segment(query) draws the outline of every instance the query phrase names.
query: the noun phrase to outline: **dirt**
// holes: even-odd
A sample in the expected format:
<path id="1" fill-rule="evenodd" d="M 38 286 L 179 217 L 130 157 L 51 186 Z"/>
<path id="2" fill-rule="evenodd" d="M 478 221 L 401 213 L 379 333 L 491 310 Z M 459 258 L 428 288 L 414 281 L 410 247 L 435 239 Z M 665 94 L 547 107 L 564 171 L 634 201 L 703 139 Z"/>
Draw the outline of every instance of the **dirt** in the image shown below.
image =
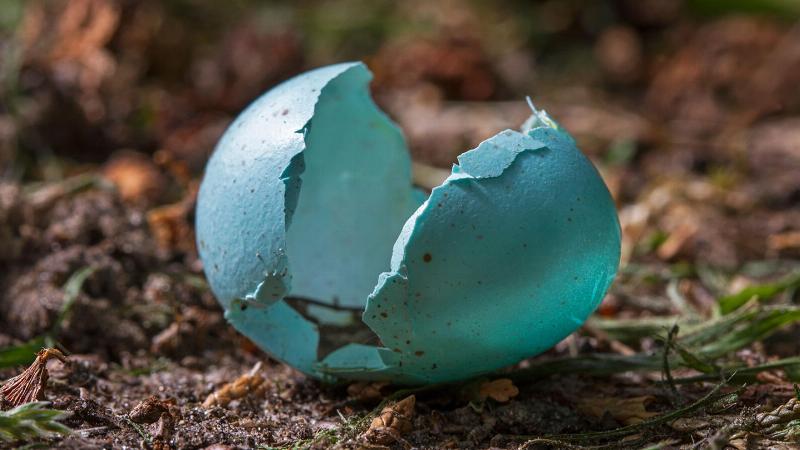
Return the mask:
<path id="1" fill-rule="evenodd" d="M 275 362 L 268 362 L 261 372 L 268 381 L 266 393 L 255 398 L 244 397 L 227 405 L 204 408 L 200 405 L 211 392 L 269 358 L 225 324 L 221 311 L 203 281 L 196 254 L 160 248 L 144 218 L 145 211 L 123 203 L 116 191 L 102 184 L 55 198 L 44 209 L 33 202 L 40 190 L 25 195 L 13 185 L 5 189 L 16 194 L 5 212 L 13 229 L 11 247 L 21 249 L 4 255 L 3 295 L 0 302 L 7 345 L 20 343 L 51 329 L 64 302 L 63 286 L 72 274 L 87 266 L 93 269 L 58 332 L 58 345 L 70 353 L 69 363 L 51 362 L 47 397 L 55 408 L 73 413 L 65 423 L 78 431 L 72 436 L 50 443 L 59 448 L 92 448 L 151 447 L 167 441 L 172 448 L 204 448 L 217 444 L 238 448 L 283 446 L 305 441 L 325 430 L 341 427 L 341 418 L 367 414 L 377 402 L 361 403 L 348 394 L 345 386 L 325 386 Z M 623 425 L 611 417 L 590 417 L 575 410 L 584 395 L 627 396 L 646 394 L 659 399 L 650 409 L 667 411 L 671 408 L 665 388 L 624 376 L 601 379 L 565 374 L 519 385 L 521 394 L 505 405 L 492 401 L 472 403 L 465 397 L 447 390 L 419 396 L 412 432 L 403 437 L 411 446 L 470 448 L 491 446 L 514 447 L 520 443 L 506 435 L 546 435 L 584 432 Z M 619 316 L 638 315 L 651 308 L 635 305 L 620 306 L 630 296 L 642 296 L 645 291 L 663 292 L 663 281 L 647 287 L 624 275 L 605 303 L 624 310 Z M 166 402 L 167 425 L 157 415 L 136 426 L 131 423 L 151 396 Z M 581 352 L 602 350 L 602 344 L 588 337 L 579 337 L 573 343 Z M 570 348 L 564 344 L 546 356 L 569 354 Z M 703 248 L 702 239 L 698 243 L 681 251 L 690 252 Z M 4 369 L 0 374 L 4 379 L 16 373 L 15 369 Z M 696 388 L 686 396 L 699 397 L 703 389 Z M 700 282 L 689 281 L 694 289 L 704 289 Z M 661 432 L 666 439 L 675 431 L 667 428 Z M 361 441 L 344 439 L 345 447 Z M 788 357 L 797 349 L 784 349 Z M 316 446 L 327 447 L 324 439 Z"/>

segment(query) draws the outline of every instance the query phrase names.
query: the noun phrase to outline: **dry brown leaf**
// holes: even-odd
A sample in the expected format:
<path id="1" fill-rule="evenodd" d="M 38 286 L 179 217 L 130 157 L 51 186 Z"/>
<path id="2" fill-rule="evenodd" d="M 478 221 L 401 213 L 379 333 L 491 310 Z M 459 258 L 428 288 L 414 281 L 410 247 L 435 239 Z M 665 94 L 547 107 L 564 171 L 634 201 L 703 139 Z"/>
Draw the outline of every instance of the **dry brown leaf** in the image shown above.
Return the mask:
<path id="1" fill-rule="evenodd" d="M 108 45 L 118 28 L 122 12 L 121 3 L 113 0 L 64 0 L 43 2 L 37 1 L 27 2 L 24 18 L 20 33 L 20 40 L 23 50 L 24 64 L 44 70 L 60 89 L 78 91 L 73 94 L 88 121 L 95 124 L 107 115 L 106 107 L 100 88 L 113 77 L 117 70 L 117 62 Z"/>
<path id="2" fill-rule="evenodd" d="M 630 425 L 639 423 L 651 417 L 658 415 L 658 413 L 646 411 L 645 405 L 655 400 L 653 396 L 639 396 L 625 399 L 604 397 L 584 398 L 578 403 L 577 408 L 581 413 L 593 416 L 599 418 L 603 417 L 606 413 L 610 414 L 613 418 L 626 425 Z"/>
<path id="3" fill-rule="evenodd" d="M 248 396 L 258 397 L 264 394 L 266 390 L 266 380 L 258 373 L 261 368 L 261 362 L 259 362 L 247 373 L 242 375 L 234 381 L 226 384 L 208 396 L 204 402 L 202 407 L 209 408 L 215 406 L 227 406 L 231 401 Z"/>
<path id="4" fill-rule="evenodd" d="M 52 2 L 48 4 L 40 2 L 29 2 L 26 9 L 20 38 L 27 57 L 48 62 L 68 60 L 82 60 L 103 48 L 113 36 L 119 22 L 120 8 L 113 2 L 105 0 L 73 0 L 68 2 Z M 47 26 L 51 22 L 55 22 L 54 26 Z"/>
<path id="5" fill-rule="evenodd" d="M 788 231 L 790 232 L 779 233 L 768 236 L 768 244 L 769 249 L 776 252 L 793 248 L 800 248 L 800 231 Z"/>
<path id="6" fill-rule="evenodd" d="M 191 224 L 190 215 L 194 208 L 198 187 L 195 182 L 187 190 L 186 196 L 178 202 L 154 208 L 147 213 L 147 222 L 160 247 L 170 251 L 178 250 L 191 253 L 195 252 L 194 228 Z"/>
<path id="7" fill-rule="evenodd" d="M 673 429 L 680 432 L 690 432 L 694 431 L 708 428 L 713 425 L 711 421 L 707 419 L 703 418 L 687 417 L 682 417 L 671 422 L 669 426 Z"/>
<path id="8" fill-rule="evenodd" d="M 347 389 L 348 396 L 362 403 L 374 403 L 383 398 L 382 389 L 391 384 L 388 382 L 375 382 L 359 381 L 349 385 Z"/>
<path id="9" fill-rule="evenodd" d="M 737 450 L 746 450 L 752 447 L 748 444 L 749 440 L 746 436 L 741 438 L 732 439 L 726 444 L 729 446 Z"/>
<path id="10" fill-rule="evenodd" d="M 388 445 L 402 439 L 402 435 L 411 431 L 415 404 L 415 396 L 411 395 L 390 406 L 383 408 L 379 415 L 374 418 L 369 428 L 364 434 L 364 438 L 373 444 Z"/>
<path id="11" fill-rule="evenodd" d="M 669 235 L 665 242 L 660 245 L 657 250 L 657 256 L 663 260 L 670 260 L 681 251 L 690 239 L 696 234 L 698 229 L 697 225 L 692 222 L 687 221 L 680 224 Z"/>
<path id="12" fill-rule="evenodd" d="M 104 46 L 111 38 L 116 29 L 120 14 L 119 8 L 113 3 L 105 0 L 79 0 L 66 3 L 56 26 L 60 39 L 55 41 L 50 56 L 56 60 L 67 58 L 78 58 Z"/>
<path id="13" fill-rule="evenodd" d="M 143 154 L 132 152 L 126 152 L 117 155 L 103 167 L 103 176 L 114 184 L 123 200 L 128 202 L 150 204 L 157 202 L 165 190 L 166 180 L 153 161 Z"/>
<path id="14" fill-rule="evenodd" d="M 487 398 L 491 398 L 496 401 L 503 403 L 508 401 L 519 394 L 519 390 L 509 378 L 501 378 L 495 380 L 483 382 L 479 389 L 479 399 L 484 400 Z"/>
<path id="15" fill-rule="evenodd" d="M 46 365 L 48 360 L 55 358 L 63 362 L 67 362 L 67 358 L 58 350 L 53 348 L 47 348 L 39 351 L 35 360 L 24 372 L 10 379 L 0 387 L 0 406 L 10 405 L 12 408 L 33 401 L 43 399 L 44 389 L 46 385 L 49 375 Z"/>

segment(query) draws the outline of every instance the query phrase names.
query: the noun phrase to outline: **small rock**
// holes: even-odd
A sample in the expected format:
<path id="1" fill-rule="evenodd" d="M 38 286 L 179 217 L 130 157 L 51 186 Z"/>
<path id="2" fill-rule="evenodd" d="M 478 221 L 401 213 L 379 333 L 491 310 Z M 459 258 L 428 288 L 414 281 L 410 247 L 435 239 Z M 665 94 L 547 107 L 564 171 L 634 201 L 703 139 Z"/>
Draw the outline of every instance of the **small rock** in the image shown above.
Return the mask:
<path id="1" fill-rule="evenodd" d="M 163 414 L 169 412 L 168 404 L 155 396 L 151 396 L 141 402 L 132 409 L 129 415 L 130 420 L 137 423 L 144 424 L 150 424 L 155 422 L 160 419 Z"/>

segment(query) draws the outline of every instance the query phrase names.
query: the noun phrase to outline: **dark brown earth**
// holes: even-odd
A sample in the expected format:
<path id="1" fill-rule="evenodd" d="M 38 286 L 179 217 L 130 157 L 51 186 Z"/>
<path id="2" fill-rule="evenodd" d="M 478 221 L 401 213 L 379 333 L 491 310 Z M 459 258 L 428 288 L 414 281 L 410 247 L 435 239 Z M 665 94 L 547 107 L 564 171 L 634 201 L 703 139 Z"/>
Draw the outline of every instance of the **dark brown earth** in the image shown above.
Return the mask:
<path id="1" fill-rule="evenodd" d="M 69 362 L 51 360 L 44 395 L 53 408 L 72 413 L 63 422 L 75 431 L 68 436 L 38 439 L 47 448 L 363 448 L 519 448 L 798 448 L 800 413 L 793 384 L 800 381 L 800 353 L 800 316 L 769 322 L 769 313 L 798 309 L 800 249 L 800 10 L 763 7 L 755 13 L 704 8 L 712 1 L 510 2 L 499 5 L 484 1 L 410 2 L 307 1 L 294 7 L 243 1 L 227 7 L 217 2 L 78 0 L 28 3 L 6 14 L 19 19 L 2 25 L 3 81 L 0 109 L 0 351 L 38 339 L 64 350 Z M 623 234 L 623 261 L 618 278 L 592 321 L 546 354 L 482 380 L 410 391 L 391 385 L 324 385 L 274 361 L 229 327 L 204 279 L 192 237 L 194 197 L 203 166 L 221 132 L 238 111 L 263 90 L 307 68 L 349 59 L 364 59 L 375 74 L 374 98 L 403 128 L 416 161 L 447 169 L 458 154 L 504 128 L 516 128 L 530 112 L 522 99 L 528 94 L 576 137 L 582 149 L 596 162 L 618 204 Z M 792 280 L 779 292 L 743 307 L 755 314 L 695 346 L 691 335 L 720 319 L 718 298 L 775 280 Z M 398 417 L 388 437 L 366 432 L 384 407 L 415 394 L 414 417 Z M 509 378 L 520 392 L 506 401 L 496 399 L 487 381 Z M 19 374 L 35 354 L 28 361 L 0 367 L 0 381 Z M 91 272 L 71 295 L 66 285 L 85 269 Z M 245 396 L 220 388 L 240 378 Z M 702 400 L 716 388 L 731 395 Z M 214 391 L 216 406 L 202 406 Z M 0 441 L 10 449 L 25 443 Z"/>

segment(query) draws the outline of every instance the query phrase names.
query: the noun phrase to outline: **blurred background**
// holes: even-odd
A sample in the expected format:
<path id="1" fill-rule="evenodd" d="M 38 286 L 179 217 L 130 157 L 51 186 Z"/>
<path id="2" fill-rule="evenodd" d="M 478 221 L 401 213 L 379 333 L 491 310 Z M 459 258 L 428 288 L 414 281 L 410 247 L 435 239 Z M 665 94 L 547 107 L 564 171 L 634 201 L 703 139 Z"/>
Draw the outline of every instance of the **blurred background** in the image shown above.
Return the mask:
<path id="1" fill-rule="evenodd" d="M 31 338 L 49 325 L 60 306 L 60 285 L 71 272 L 91 261 L 113 272 L 128 271 L 114 289 L 100 281 L 83 296 L 139 299 L 152 283 L 152 268 L 180 263 L 193 274 L 201 274 L 191 233 L 194 195 L 204 163 L 227 124 L 250 101 L 277 83 L 310 68 L 347 60 L 364 60 L 376 75 L 372 88 L 377 102 L 402 126 L 416 161 L 448 169 L 457 155 L 500 130 L 519 126 L 530 112 L 523 99 L 528 95 L 567 128 L 599 167 L 619 205 L 624 234 L 623 265 L 628 275 L 652 281 L 686 276 L 681 287 L 706 311 L 715 296 L 754 277 L 790 270 L 800 255 L 800 2 L 791 0 L 439 1 L 304 0 L 298 2 L 98 0 L 43 1 L 4 0 L 0 6 L 1 51 L 0 156 L 0 264 L 4 296 L 0 311 L 9 324 L 7 340 Z M 621 283 L 604 304 L 604 313 L 616 315 L 628 289 L 659 293 L 663 283 Z M 160 327 L 136 331 L 136 347 L 144 347 Z M 641 276 L 637 263 L 651 271 Z M 656 313 L 670 307 L 656 303 Z M 144 254 L 129 261 L 130 252 Z"/>
<path id="2" fill-rule="evenodd" d="M 0 5 L 0 380 L 9 377 L 43 345 L 58 345 L 72 354 L 73 369 L 52 374 L 70 402 L 78 393 L 63 386 L 79 386 L 117 413 L 152 393 L 176 397 L 179 405 L 194 405 L 220 383 L 248 370 L 264 355 L 228 327 L 203 278 L 193 238 L 193 202 L 205 162 L 224 129 L 242 108 L 271 86 L 308 69 L 346 60 L 364 60 L 375 75 L 372 89 L 375 100 L 403 129 L 416 162 L 448 169 L 458 155 L 501 130 L 518 127 L 529 114 L 526 95 L 569 130 L 599 168 L 617 202 L 623 231 L 623 260 L 620 275 L 598 311 L 601 317 L 627 319 L 683 315 L 694 319 L 714 316 L 718 298 L 759 282 L 782 279 L 779 291 L 800 284 L 800 17 L 800 0 L 567 0 L 533 1 L 445 0 L 301 0 L 297 1 L 211 0 L 1 0 Z M 319 430 L 296 418 L 310 414 L 325 422 L 335 408 L 284 366 L 270 364 L 270 378 L 282 380 L 269 394 L 275 428 L 257 442 L 290 442 Z M 650 336 L 623 346 L 588 326 L 550 354 L 651 352 L 657 346 Z M 800 327 L 794 326 L 736 357 L 750 365 L 800 354 Z M 252 448 L 253 431 L 205 433 L 215 417 L 193 416 L 196 421 L 208 420 L 198 432 L 182 427 L 187 446 L 234 440 Z M 543 428 L 532 420 L 508 427 L 532 433 L 608 428 L 608 423 L 580 421 Z M 559 386 L 511 405 L 535 405 Z M 136 445 L 138 436 L 128 429 L 114 445 Z M 239 409 L 257 417 L 264 411 L 244 403 Z M 73 411 L 79 403 L 55 405 Z M 88 418 L 85 407 L 75 417 Z"/>

